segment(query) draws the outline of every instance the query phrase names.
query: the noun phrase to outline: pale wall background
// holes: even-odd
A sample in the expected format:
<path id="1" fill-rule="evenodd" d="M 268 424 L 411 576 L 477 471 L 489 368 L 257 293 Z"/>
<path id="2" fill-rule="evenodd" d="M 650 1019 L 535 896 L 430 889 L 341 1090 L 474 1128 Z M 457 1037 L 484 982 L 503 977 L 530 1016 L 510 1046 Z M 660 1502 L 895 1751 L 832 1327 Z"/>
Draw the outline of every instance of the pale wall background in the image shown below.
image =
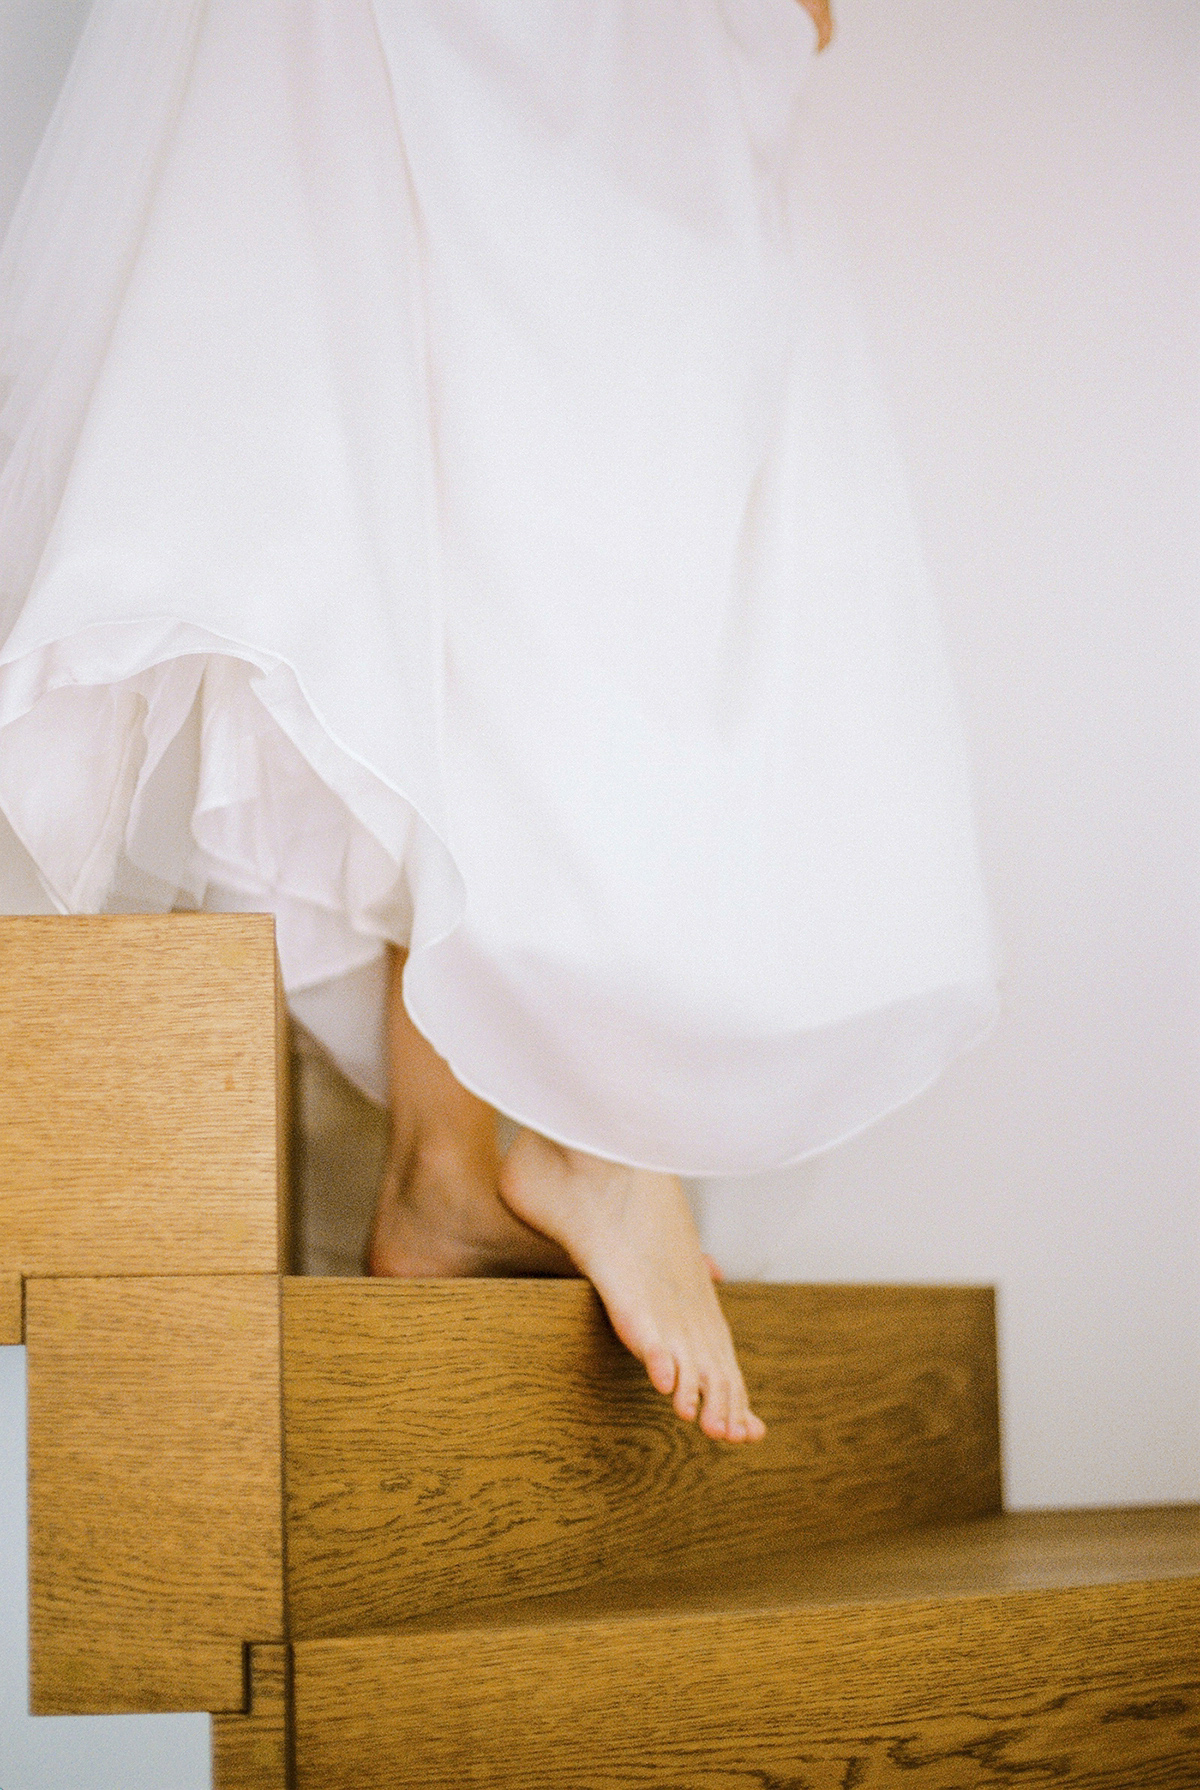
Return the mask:
<path id="1" fill-rule="evenodd" d="M 814 83 L 814 115 L 845 250 L 904 446 L 954 660 L 974 766 L 985 861 L 1005 961 L 1005 1014 L 997 1033 L 912 1106 L 763 1191 L 759 1204 L 774 1213 L 772 1257 L 744 1253 L 736 1199 L 710 1200 L 710 1243 L 732 1269 L 828 1279 L 965 1279 L 996 1282 L 1000 1297 L 1007 1494 L 1012 1505 L 1143 1502 L 1200 1496 L 1200 220 L 1200 11 L 1191 0 L 1062 0 L 1033 10 L 1011 0 L 842 0 L 840 41 Z"/>
<path id="2" fill-rule="evenodd" d="M 993 1281 L 1000 1291 L 1007 1492 L 1011 1505 L 1147 1502 L 1200 1497 L 1200 387 L 1200 229 L 1194 189 L 1200 158 L 1200 13 L 1192 0 L 1061 0 L 1038 10 L 1016 0 L 840 0 L 840 41 L 813 78 L 813 123 L 862 314 L 901 435 L 955 665 L 974 764 L 986 865 L 1004 956 L 1005 1015 L 995 1035 L 917 1102 L 820 1160 L 750 1188 L 704 1190 L 707 1235 L 730 1271 L 787 1278 Z M 1 1351 L 0 1368 L 0 1787 L 12 1790 L 190 1790 L 208 1783 L 204 1718 L 23 1719 L 22 1352 Z M 87 0 L 0 0 L 0 221 L 9 213 L 87 8 Z"/>

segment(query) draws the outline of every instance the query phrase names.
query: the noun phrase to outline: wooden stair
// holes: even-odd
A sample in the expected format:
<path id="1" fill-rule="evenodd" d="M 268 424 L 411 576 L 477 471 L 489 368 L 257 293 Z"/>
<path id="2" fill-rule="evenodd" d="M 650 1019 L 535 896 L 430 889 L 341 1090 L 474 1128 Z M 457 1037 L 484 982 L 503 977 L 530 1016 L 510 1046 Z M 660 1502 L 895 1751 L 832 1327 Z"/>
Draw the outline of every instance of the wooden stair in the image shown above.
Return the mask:
<path id="1" fill-rule="evenodd" d="M 585 1282 L 378 1282 L 289 1275 L 283 1027 L 269 920 L 256 915 L 0 921 L 0 1336 L 29 1348 L 31 1679 L 36 1712 L 211 1709 L 217 1790 L 461 1790 L 842 1790 L 895 1784 L 922 1790 L 1048 1785 L 1120 1790 L 1200 1784 L 1200 1512 L 1196 1508 L 1008 1514 L 1001 1510 L 993 1298 L 983 1288 L 733 1286 L 722 1292 L 767 1442 L 732 1450 L 679 1423 L 616 1341 Z"/>
<path id="2" fill-rule="evenodd" d="M 1197 1683 L 1197 1542 L 1195 1512 L 1158 1512 L 1130 1517 L 1078 1512 L 1045 1524 L 1037 1518 L 997 1517 L 864 1544 L 842 1544 L 747 1578 L 732 1571 L 701 1592 L 693 1583 L 577 1602 L 565 1597 L 451 1622 L 426 1620 L 384 1634 L 294 1643 L 299 1784 L 330 1790 L 480 1784 L 523 1790 L 610 1790 L 617 1785 L 834 1790 L 847 1786 L 906 1785 L 951 1790 L 1000 1785 L 1194 1786 L 1200 1779 Z"/>

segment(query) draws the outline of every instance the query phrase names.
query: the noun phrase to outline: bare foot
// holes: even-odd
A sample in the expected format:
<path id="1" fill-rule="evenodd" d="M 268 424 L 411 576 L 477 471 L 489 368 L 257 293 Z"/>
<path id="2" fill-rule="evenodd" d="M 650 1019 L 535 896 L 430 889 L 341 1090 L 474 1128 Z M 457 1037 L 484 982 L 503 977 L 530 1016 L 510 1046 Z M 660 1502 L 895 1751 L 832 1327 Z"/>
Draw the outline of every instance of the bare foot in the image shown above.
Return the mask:
<path id="1" fill-rule="evenodd" d="M 412 1145 L 407 1151 L 395 1152 L 379 1191 L 366 1265 L 370 1274 L 398 1277 L 573 1275 L 578 1272 L 562 1247 L 521 1220 L 498 1196 L 498 1160 L 442 1139 L 434 1145 Z"/>
<path id="2" fill-rule="evenodd" d="M 593 1281 L 623 1342 L 645 1362 L 654 1386 L 673 1397 L 679 1415 L 694 1420 L 703 1400 L 701 1427 L 711 1436 L 732 1440 L 758 1439 L 764 1426 L 750 1413 L 732 1342 L 712 1286 L 721 1273 L 701 1251 L 678 1179 L 627 1170 L 520 1130 L 502 1164 L 495 1110 L 464 1088 L 408 1017 L 402 994 L 403 952 L 393 954 L 388 1026 L 392 1092 L 392 1138 L 366 1259 L 370 1274 L 397 1277 L 572 1275 L 582 1271 Z"/>
<path id="3" fill-rule="evenodd" d="M 555 1144 L 527 1129 L 515 1141 L 500 1167 L 500 1191 L 505 1202 L 523 1223 L 557 1242 L 599 1293 L 618 1337 L 645 1365 L 654 1388 L 671 1397 L 678 1416 L 690 1421 L 699 1416 L 700 1428 L 710 1437 L 730 1441 L 760 1440 L 766 1428 L 751 1409 L 727 1324 L 714 1291 L 712 1264 L 703 1256 L 681 1184 L 675 1176 L 628 1168 Z"/>

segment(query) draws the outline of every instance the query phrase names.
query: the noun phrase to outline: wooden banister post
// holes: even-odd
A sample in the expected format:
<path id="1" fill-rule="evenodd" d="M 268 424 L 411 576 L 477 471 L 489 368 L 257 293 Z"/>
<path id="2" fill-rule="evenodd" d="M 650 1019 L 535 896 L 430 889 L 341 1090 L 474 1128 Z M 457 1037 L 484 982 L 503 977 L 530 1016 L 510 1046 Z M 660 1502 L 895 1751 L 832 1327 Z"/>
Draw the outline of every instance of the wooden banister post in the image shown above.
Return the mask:
<path id="1" fill-rule="evenodd" d="M 285 1017 L 270 915 L 8 917 L 0 925 L 0 1336 L 29 1350 L 31 1698 L 34 1713 L 200 1710 L 220 1712 L 215 1751 L 219 1790 L 284 1790 L 287 1780 L 286 1647 L 283 1604 L 280 1275 L 290 1264 Z"/>

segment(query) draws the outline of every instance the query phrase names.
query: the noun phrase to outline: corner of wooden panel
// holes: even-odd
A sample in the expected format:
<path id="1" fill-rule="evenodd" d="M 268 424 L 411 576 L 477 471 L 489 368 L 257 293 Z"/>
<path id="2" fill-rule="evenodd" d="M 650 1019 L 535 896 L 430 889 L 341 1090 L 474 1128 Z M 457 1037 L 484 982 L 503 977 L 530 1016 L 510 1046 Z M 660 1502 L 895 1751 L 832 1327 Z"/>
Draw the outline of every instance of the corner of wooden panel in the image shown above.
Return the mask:
<path id="1" fill-rule="evenodd" d="M 0 1345 L 22 1345 L 25 1339 L 24 1322 L 24 1278 L 19 1272 L 0 1270 Z"/>

